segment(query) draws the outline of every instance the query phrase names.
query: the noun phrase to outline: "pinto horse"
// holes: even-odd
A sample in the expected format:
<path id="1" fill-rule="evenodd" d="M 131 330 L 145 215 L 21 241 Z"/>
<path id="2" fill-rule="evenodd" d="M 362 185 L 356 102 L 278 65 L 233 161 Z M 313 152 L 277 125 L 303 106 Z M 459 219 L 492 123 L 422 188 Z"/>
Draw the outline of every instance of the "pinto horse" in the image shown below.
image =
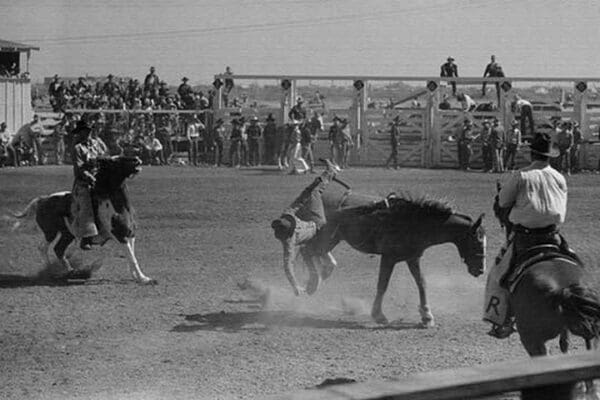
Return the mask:
<path id="1" fill-rule="evenodd" d="M 342 240 L 360 252 L 381 255 L 376 296 L 372 308 L 371 315 L 377 323 L 386 324 L 388 321 L 382 311 L 382 301 L 395 265 L 399 262 L 405 261 L 418 287 L 420 302 L 419 310 L 424 328 L 434 326 L 434 318 L 427 300 L 425 276 L 421 272 L 420 260 L 426 248 L 443 243 L 452 243 L 457 247 L 460 257 L 467 264 L 469 273 L 475 277 L 485 272 L 486 240 L 485 230 L 482 225 L 483 214 L 475 221 L 468 216 L 456 212 L 443 202 L 425 198 L 413 198 L 409 195 L 393 196 L 383 199 L 353 193 L 349 190 L 340 196 L 327 191 L 323 194 L 323 201 L 328 222 L 314 239 L 315 247 L 310 244 L 300 252 L 305 261 L 311 257 L 306 257 L 307 253 L 323 253 L 332 249 Z M 314 266 L 308 266 L 313 276 Z"/>
<path id="2" fill-rule="evenodd" d="M 134 157 L 113 156 L 115 157 L 98 159 L 98 171 L 92 194 L 98 230 L 99 234 L 93 238 L 93 243 L 102 245 L 107 241 L 112 239 L 124 245 L 129 263 L 130 270 L 135 280 L 142 284 L 151 284 L 156 282 L 144 274 L 140 268 L 134 252 L 136 226 L 134 219 L 134 211 L 129 200 L 125 179 L 133 176 L 141 171 L 141 159 Z M 77 238 L 72 227 L 74 219 L 73 214 L 74 201 L 71 192 L 66 191 L 34 198 L 22 212 L 13 216 L 19 219 L 34 217 L 44 235 L 44 239 L 38 248 L 48 266 L 50 263 L 48 251 L 51 244 L 58 238 L 53 248 L 56 255 L 65 270 L 65 278 L 74 272 L 65 254 L 68 247 Z M 16 222 L 15 229 L 20 224 Z"/>

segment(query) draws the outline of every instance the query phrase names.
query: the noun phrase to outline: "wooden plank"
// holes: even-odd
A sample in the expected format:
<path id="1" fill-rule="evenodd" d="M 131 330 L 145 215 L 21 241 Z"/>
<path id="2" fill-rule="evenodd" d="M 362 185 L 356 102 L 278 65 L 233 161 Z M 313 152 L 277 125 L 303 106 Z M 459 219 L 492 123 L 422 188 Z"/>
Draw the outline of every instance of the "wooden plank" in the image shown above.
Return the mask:
<path id="1" fill-rule="evenodd" d="M 494 78 L 472 77 L 450 77 L 428 76 L 395 76 L 343 75 L 261 75 L 240 74 L 231 76 L 228 78 L 240 80 L 280 80 L 285 79 L 296 80 L 300 80 L 349 81 L 359 80 L 380 81 L 420 81 L 449 82 L 453 81 L 459 84 L 480 84 L 484 81 L 490 83 L 509 81 L 514 82 L 574 82 L 578 81 L 593 82 L 600 82 L 600 77 L 504 77 Z M 225 79 L 225 75 L 221 74 L 216 74 L 214 79 Z"/>
<path id="2" fill-rule="evenodd" d="M 373 381 L 332 386 L 322 390 L 310 390 L 276 396 L 272 399 L 289 400 L 319 399 L 324 400 L 376 400 L 381 399 L 410 400 L 446 400 L 470 398 L 490 395 L 524 389 L 592 379 L 600 377 L 600 357 L 598 352 L 587 352 L 582 354 L 541 357 L 496 363 L 488 365 L 421 373 L 410 376 L 387 381 Z"/>

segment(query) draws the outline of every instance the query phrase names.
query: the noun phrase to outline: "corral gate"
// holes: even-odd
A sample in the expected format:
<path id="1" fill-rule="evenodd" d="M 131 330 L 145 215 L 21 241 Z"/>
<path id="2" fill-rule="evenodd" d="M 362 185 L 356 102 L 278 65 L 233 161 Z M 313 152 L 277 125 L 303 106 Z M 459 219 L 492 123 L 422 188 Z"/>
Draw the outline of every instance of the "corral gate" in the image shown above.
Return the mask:
<path id="1" fill-rule="evenodd" d="M 513 84 L 523 82 L 535 83 L 544 82 L 570 82 L 574 90 L 573 102 L 569 109 L 537 109 L 534 104 L 534 116 L 537 130 L 551 130 L 551 118 L 556 117 L 571 119 L 580 124 L 584 142 L 581 147 L 581 165 L 589 167 L 598 165 L 598 149 L 592 136 L 600 127 L 600 104 L 589 104 L 588 82 L 600 82 L 600 78 L 480 78 L 400 77 L 372 77 L 257 75 L 242 75 L 228 76 L 216 74 L 214 84 L 218 94 L 214 106 L 216 115 L 222 116 L 237 115 L 272 113 L 279 124 L 287 122 L 289 109 L 294 104 L 297 92 L 297 81 L 351 81 L 356 91 L 350 107 L 344 110 L 329 110 L 328 123 L 333 114 L 349 118 L 351 133 L 358 145 L 353 148 L 352 163 L 362 165 L 383 165 L 390 153 L 389 124 L 396 116 L 400 116 L 401 128 L 399 151 L 399 161 L 402 166 L 437 168 L 457 167 L 457 135 L 465 119 L 473 120 L 475 128 L 481 128 L 482 119 L 497 118 L 505 129 L 510 126 L 510 121 L 517 117 L 509 107 L 513 97 Z M 256 109 L 224 108 L 221 99 L 224 79 L 247 80 L 279 80 L 282 84 L 280 108 Z M 460 85 L 479 85 L 486 81 L 492 88 L 497 82 L 500 88 L 500 102 L 495 110 L 486 112 L 466 112 L 455 109 L 440 111 L 441 83 L 453 81 Z M 367 109 L 366 104 L 368 83 L 377 81 L 422 82 L 426 88 L 424 105 L 418 108 L 404 109 Z M 481 146 L 476 142 L 474 146 L 473 165 L 481 166 Z M 322 143 L 317 149 L 318 156 L 324 156 L 323 149 Z M 521 151 L 520 160 L 523 164 L 525 152 Z"/>

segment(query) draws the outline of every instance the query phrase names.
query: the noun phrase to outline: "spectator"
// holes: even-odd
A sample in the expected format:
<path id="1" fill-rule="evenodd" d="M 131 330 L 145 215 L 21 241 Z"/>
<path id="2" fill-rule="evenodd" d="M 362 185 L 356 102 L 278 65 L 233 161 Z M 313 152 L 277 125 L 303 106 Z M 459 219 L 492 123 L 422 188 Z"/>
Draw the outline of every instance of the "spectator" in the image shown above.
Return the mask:
<path id="1" fill-rule="evenodd" d="M 228 97 L 234 86 L 234 81 L 232 77 L 233 76 L 233 72 L 232 72 L 230 67 L 226 65 L 226 71 L 225 69 L 224 75 L 226 75 L 226 78 L 224 80 L 224 88 L 225 86 L 224 95 L 225 105 L 227 108 L 227 101 Z"/>
<path id="2" fill-rule="evenodd" d="M 49 100 L 53 110 L 53 112 L 59 112 L 60 110 L 58 105 L 59 103 L 58 99 L 61 91 L 61 82 L 59 81 L 59 77 L 56 73 L 49 85 L 48 90 Z"/>
<path id="3" fill-rule="evenodd" d="M 328 140 L 330 149 L 330 159 L 335 163 L 339 163 L 339 157 L 337 143 L 341 142 L 341 136 L 342 134 L 340 125 L 341 119 L 335 115 L 333 119 L 333 123 L 329 130 L 328 136 Z"/>
<path id="4" fill-rule="evenodd" d="M 146 76 L 144 80 L 144 91 L 149 94 L 149 96 L 155 100 L 159 99 L 158 98 L 159 92 L 159 85 L 160 81 L 158 77 L 155 72 L 155 67 L 151 65 L 149 72 Z"/>
<path id="5" fill-rule="evenodd" d="M 582 136 L 581 131 L 577 122 L 573 120 L 573 144 L 571 148 L 570 155 L 571 172 L 575 173 L 580 172 L 579 157 L 580 146 L 582 142 Z"/>
<path id="6" fill-rule="evenodd" d="M 8 163 L 9 155 L 7 147 L 11 140 L 11 135 L 7 128 L 5 121 L 0 124 L 0 167 L 1 167 Z"/>
<path id="7" fill-rule="evenodd" d="M 266 123 L 263 131 L 264 149 L 264 160 L 265 164 L 272 165 L 276 163 L 275 156 L 276 158 L 277 132 L 277 127 L 272 113 L 269 113 L 265 121 Z"/>
<path id="8" fill-rule="evenodd" d="M 505 140 L 504 129 L 501 127 L 497 118 L 493 118 L 493 126 L 491 132 L 490 141 L 490 145 L 492 150 L 493 172 L 500 173 L 504 172 L 503 157 L 503 153 L 502 155 Z"/>
<path id="9" fill-rule="evenodd" d="M 290 138 L 292 130 L 290 126 L 281 125 L 277 127 L 276 146 L 276 157 L 279 170 L 282 170 L 289 167 L 288 151 L 290 144 Z"/>
<path id="10" fill-rule="evenodd" d="M 236 119 L 231 120 L 232 128 L 230 136 L 230 145 L 229 152 L 230 166 L 233 167 L 240 168 L 242 162 L 241 157 L 241 153 L 242 131 L 241 122 Z"/>
<path id="11" fill-rule="evenodd" d="M 441 68 L 440 77 L 458 77 L 458 66 L 454 63 L 455 59 L 452 57 L 448 57 L 446 63 L 442 64 Z M 456 81 L 450 81 L 452 88 L 452 92 L 453 96 L 456 96 Z"/>
<path id="12" fill-rule="evenodd" d="M 165 163 L 164 155 L 163 150 L 163 146 L 159 139 L 155 137 L 155 135 L 152 131 L 148 136 L 147 143 L 147 147 L 149 151 L 150 155 L 150 165 L 154 164 L 158 162 L 159 165 L 164 165 Z"/>
<path id="13" fill-rule="evenodd" d="M 200 138 L 200 131 L 203 127 L 197 115 L 194 115 L 193 119 L 187 128 L 187 134 L 186 136 L 189 143 L 188 156 L 188 160 L 191 165 L 198 166 L 198 145 Z"/>
<path id="14" fill-rule="evenodd" d="M 390 136 L 391 152 L 385 164 L 386 168 L 390 168 L 390 164 L 393 160 L 394 164 L 394 168 L 398 170 L 398 155 L 399 133 L 399 129 L 400 117 L 396 116 L 390 124 Z"/>
<path id="15" fill-rule="evenodd" d="M 249 148 L 249 164 L 252 166 L 261 166 L 260 149 L 260 140 L 262 136 L 262 131 L 260 126 L 258 123 L 258 117 L 254 116 L 250 119 L 250 124 L 247 129 L 248 140 Z"/>
<path id="16" fill-rule="evenodd" d="M 33 120 L 20 128 L 13 137 L 7 147 L 13 160 L 13 164 L 15 167 L 19 166 L 21 161 L 26 161 L 30 163 L 41 165 L 41 153 L 40 136 L 42 132 L 42 127 L 39 121 L 39 117 L 34 115 Z"/>
<path id="17" fill-rule="evenodd" d="M 223 162 L 223 155 L 225 136 L 225 128 L 223 125 L 224 121 L 220 118 L 214 122 L 213 127 L 213 147 L 214 155 L 213 159 L 215 167 L 220 167 Z"/>
<path id="18" fill-rule="evenodd" d="M 340 164 L 337 165 L 343 169 L 347 169 L 349 166 L 349 161 L 350 151 L 354 144 L 353 140 L 350 133 L 350 128 L 347 120 L 345 118 L 342 122 L 341 137 L 341 142 L 339 148 L 339 153 L 341 156 Z"/>
<path id="19" fill-rule="evenodd" d="M 182 77 L 182 82 L 179 86 L 177 92 L 186 109 L 192 109 L 194 101 L 193 91 L 190 85 L 187 82 L 190 80 L 186 77 Z"/>
<path id="20" fill-rule="evenodd" d="M 290 136 L 289 139 L 289 146 L 288 157 L 290 164 L 291 169 L 290 174 L 301 174 L 306 172 L 310 169 L 308 165 L 302 156 L 301 139 L 302 134 L 300 128 L 300 124 L 297 120 L 296 122 L 292 123 Z M 299 163 L 303 168 L 297 168 Z"/>
<path id="21" fill-rule="evenodd" d="M 486 67 L 483 76 L 484 78 L 489 77 L 493 78 L 494 77 L 503 77 L 505 76 L 501 66 L 496 62 L 495 55 L 491 55 L 491 59 L 490 63 Z M 496 91 L 497 95 L 497 102 L 499 106 L 501 101 L 501 96 L 499 82 L 495 82 Z M 482 97 L 485 97 L 486 93 L 486 82 L 483 82 L 482 87 Z"/>
<path id="22" fill-rule="evenodd" d="M 473 133 L 473 125 L 471 120 L 465 119 L 462 129 L 460 131 L 457 142 L 458 146 L 458 156 L 459 168 L 466 171 L 470 169 L 470 158 L 472 154 L 472 142 L 476 137 Z"/>
<path id="23" fill-rule="evenodd" d="M 462 109 L 465 112 L 471 112 L 475 110 L 477 105 L 473 99 L 469 96 L 466 94 L 462 93 L 458 93 L 457 98 L 460 101 Z"/>
<path id="24" fill-rule="evenodd" d="M 109 98 L 116 97 L 120 96 L 120 89 L 118 85 L 114 80 L 114 76 L 110 73 L 107 78 L 107 82 L 103 85 L 102 93 L 108 97 Z"/>
<path id="25" fill-rule="evenodd" d="M 304 101 L 301 97 L 297 97 L 296 105 L 289 111 L 288 116 L 292 122 L 292 123 L 297 122 L 301 123 L 302 122 L 306 120 L 307 116 L 306 110 L 303 106 Z"/>
<path id="26" fill-rule="evenodd" d="M 307 163 L 309 167 L 306 172 L 315 173 L 314 168 L 314 158 L 313 149 L 315 137 L 312 132 L 311 127 L 309 122 L 304 124 L 300 125 L 301 137 L 301 141 L 302 157 Z"/>
<path id="27" fill-rule="evenodd" d="M 571 159 L 570 155 L 574 142 L 574 138 L 572 130 L 572 125 L 570 121 L 564 121 L 557 135 L 556 140 L 560 154 L 559 155 L 558 165 L 560 171 L 569 175 L 571 174 Z"/>
<path id="28" fill-rule="evenodd" d="M 483 121 L 483 125 L 482 130 L 480 134 L 479 139 L 481 143 L 483 164 L 484 166 L 484 172 L 493 172 L 493 149 L 491 143 L 492 129 L 490 121 L 486 119 Z"/>
<path id="29" fill-rule="evenodd" d="M 511 104 L 511 109 L 513 113 L 519 113 L 520 117 L 521 133 L 525 134 L 527 126 L 529 127 L 530 136 L 534 137 L 535 126 L 533 116 L 533 109 L 532 104 L 528 101 L 523 99 L 517 94 L 515 94 L 513 102 Z"/>
<path id="30" fill-rule="evenodd" d="M 516 156 L 521 144 L 521 132 L 518 127 L 519 123 L 514 119 L 511 123 L 511 129 L 507 132 L 506 139 L 506 149 L 504 157 L 504 165 L 506 169 L 515 170 L 515 162 Z"/>

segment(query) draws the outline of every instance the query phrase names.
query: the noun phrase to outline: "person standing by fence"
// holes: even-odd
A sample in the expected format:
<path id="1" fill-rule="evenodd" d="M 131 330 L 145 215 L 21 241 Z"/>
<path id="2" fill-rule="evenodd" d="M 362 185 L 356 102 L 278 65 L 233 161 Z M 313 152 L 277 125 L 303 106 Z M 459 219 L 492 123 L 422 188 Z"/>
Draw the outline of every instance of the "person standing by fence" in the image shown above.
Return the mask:
<path id="1" fill-rule="evenodd" d="M 396 116 L 390 124 L 390 139 L 391 151 L 390 155 L 387 160 L 385 166 L 386 168 L 390 168 L 392 160 L 394 164 L 394 169 L 398 169 L 398 156 L 399 128 L 400 117 Z"/>
<path id="2" fill-rule="evenodd" d="M 520 113 L 520 126 L 521 134 L 525 135 L 527 126 L 529 127 L 529 132 L 532 138 L 535 134 L 535 126 L 533 116 L 533 109 L 532 104 L 528 101 L 523 99 L 517 94 L 515 94 L 513 102 L 511 104 L 511 109 L 513 113 Z"/>
<path id="3" fill-rule="evenodd" d="M 262 136 L 262 132 L 261 128 L 258 123 L 258 117 L 254 116 L 250 120 L 250 124 L 247 129 L 249 148 L 249 162 L 250 166 L 261 166 L 260 149 L 260 140 Z"/>
<path id="4" fill-rule="evenodd" d="M 581 131 L 577 122 L 573 120 L 573 144 L 570 151 L 570 156 L 571 172 L 575 173 L 580 172 L 579 157 L 580 148 L 582 141 L 582 136 Z"/>
<path id="5" fill-rule="evenodd" d="M 501 127 L 497 118 L 493 118 L 493 126 L 491 132 L 490 140 L 490 144 L 492 149 L 493 167 L 493 172 L 500 173 L 504 172 L 503 155 L 504 142 L 505 140 L 504 129 Z"/>
<path id="6" fill-rule="evenodd" d="M 240 120 L 234 119 L 230 122 L 232 123 L 232 128 L 230 136 L 230 145 L 229 152 L 230 166 L 233 167 L 240 168 L 241 164 L 241 150 L 242 132 Z"/>
<path id="7" fill-rule="evenodd" d="M 504 164 L 505 168 L 511 170 L 515 169 L 515 161 L 517 153 L 521 144 L 521 132 L 518 127 L 518 123 L 515 119 L 511 123 L 511 129 L 508 130 L 506 136 L 506 148 L 504 156 Z"/>
<path id="8" fill-rule="evenodd" d="M 482 130 L 479 137 L 481 144 L 483 167 L 484 172 L 493 172 L 493 149 L 491 143 L 490 143 L 492 132 L 490 121 L 486 119 L 482 124 Z"/>
<path id="9" fill-rule="evenodd" d="M 459 168 L 466 171 L 470 169 L 470 158 L 472 154 L 472 142 L 476 137 L 473 133 L 473 125 L 471 120 L 466 119 L 460 132 L 457 143 L 458 143 L 458 156 Z"/>
<path id="10" fill-rule="evenodd" d="M 309 171 L 310 168 L 302 156 L 302 149 L 301 145 L 302 137 L 302 133 L 298 122 L 295 122 L 291 127 L 289 152 L 288 153 L 288 158 L 290 161 L 290 165 L 291 169 L 290 174 L 301 174 Z M 302 167 L 301 169 L 297 168 L 299 163 Z"/>
<path id="11" fill-rule="evenodd" d="M 558 147 L 559 153 L 559 157 L 558 164 L 560 172 L 566 173 L 567 175 L 571 175 L 571 165 L 570 161 L 571 151 L 574 141 L 571 123 L 570 121 L 564 121 L 557 135 L 556 139 Z"/>
<path id="12" fill-rule="evenodd" d="M 195 115 L 192 120 L 187 129 L 187 139 L 189 144 L 188 155 L 189 164 L 191 165 L 198 166 L 198 146 L 200 138 L 200 131 L 203 127 L 200 122 L 197 116 Z"/>
<path id="13" fill-rule="evenodd" d="M 277 127 L 272 113 L 269 113 L 265 121 L 265 125 L 263 129 L 264 150 L 263 157 L 263 162 L 268 165 L 272 165 L 276 163 L 275 157 L 276 159 L 277 131 Z"/>
<path id="14" fill-rule="evenodd" d="M 225 127 L 223 126 L 224 122 L 223 119 L 219 118 L 213 123 L 212 134 L 213 161 L 215 167 L 220 167 L 223 162 L 223 156 L 225 136 Z"/>

